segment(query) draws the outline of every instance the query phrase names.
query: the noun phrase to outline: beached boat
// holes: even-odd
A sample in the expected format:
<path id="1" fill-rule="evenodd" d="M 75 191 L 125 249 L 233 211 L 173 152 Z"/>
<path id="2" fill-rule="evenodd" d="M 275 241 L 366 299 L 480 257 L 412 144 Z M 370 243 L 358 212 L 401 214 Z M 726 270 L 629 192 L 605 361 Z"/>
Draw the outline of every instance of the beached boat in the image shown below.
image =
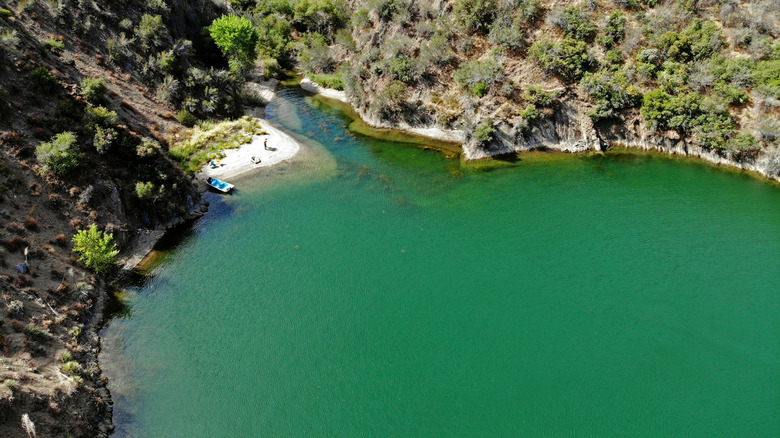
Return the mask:
<path id="1" fill-rule="evenodd" d="M 208 185 L 221 192 L 226 193 L 230 192 L 234 187 L 234 185 L 220 180 L 212 177 L 207 177 L 206 182 Z"/>

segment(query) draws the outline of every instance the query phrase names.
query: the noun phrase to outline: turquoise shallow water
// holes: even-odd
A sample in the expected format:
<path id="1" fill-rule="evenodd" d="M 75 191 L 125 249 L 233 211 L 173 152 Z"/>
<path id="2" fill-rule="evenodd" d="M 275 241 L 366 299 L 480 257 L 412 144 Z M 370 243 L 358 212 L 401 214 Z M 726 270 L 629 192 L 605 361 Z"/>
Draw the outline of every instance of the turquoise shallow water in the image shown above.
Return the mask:
<path id="1" fill-rule="evenodd" d="M 248 180 L 233 197 L 211 196 L 212 208 L 141 286 L 129 288 L 129 315 L 115 319 L 106 330 L 102 362 L 112 382 L 118 436 L 400 436 L 780 436 L 780 190 L 755 178 L 653 155 L 552 156 L 490 171 L 466 167 L 435 152 L 349 135 L 339 114 L 288 88 L 268 111 L 268 119 L 300 135 L 334 167 L 326 172 L 290 173 L 273 181 Z"/>

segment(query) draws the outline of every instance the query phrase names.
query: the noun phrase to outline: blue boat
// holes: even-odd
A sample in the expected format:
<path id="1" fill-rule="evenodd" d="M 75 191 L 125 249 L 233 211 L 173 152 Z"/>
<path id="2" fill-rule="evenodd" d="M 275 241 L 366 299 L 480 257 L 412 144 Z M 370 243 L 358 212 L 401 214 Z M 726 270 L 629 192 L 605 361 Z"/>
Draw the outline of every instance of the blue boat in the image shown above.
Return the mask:
<path id="1" fill-rule="evenodd" d="M 221 192 L 226 193 L 230 192 L 234 187 L 234 185 L 220 180 L 212 177 L 207 177 L 206 182 L 208 185 Z"/>

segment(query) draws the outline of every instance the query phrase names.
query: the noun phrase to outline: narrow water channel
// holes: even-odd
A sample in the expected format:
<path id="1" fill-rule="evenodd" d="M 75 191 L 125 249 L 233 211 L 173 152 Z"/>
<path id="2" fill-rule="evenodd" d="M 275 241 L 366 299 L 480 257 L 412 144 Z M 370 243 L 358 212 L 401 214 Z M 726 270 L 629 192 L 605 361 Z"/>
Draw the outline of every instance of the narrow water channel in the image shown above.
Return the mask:
<path id="1" fill-rule="evenodd" d="M 267 110 L 268 120 L 294 133 L 304 144 L 303 161 L 239 182 L 234 196 L 209 195 L 212 208 L 141 285 L 127 288 L 128 310 L 106 327 L 102 364 L 111 381 L 118 437 L 283 436 L 728 436 L 757 437 L 780 436 L 780 189 L 757 179 L 695 163 L 640 153 L 597 155 L 531 155 L 509 167 L 464 166 L 438 152 L 351 135 L 341 114 L 290 87 Z"/>

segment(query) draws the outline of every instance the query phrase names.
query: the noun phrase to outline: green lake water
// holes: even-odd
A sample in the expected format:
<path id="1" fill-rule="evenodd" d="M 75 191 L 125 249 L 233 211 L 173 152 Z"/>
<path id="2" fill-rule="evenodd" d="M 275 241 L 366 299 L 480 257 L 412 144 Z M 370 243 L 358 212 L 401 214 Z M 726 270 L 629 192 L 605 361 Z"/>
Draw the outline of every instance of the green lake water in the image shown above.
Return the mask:
<path id="1" fill-rule="evenodd" d="M 761 437 L 780 436 L 780 189 L 752 177 L 685 160 L 638 153 L 595 155 L 530 154 L 512 166 L 466 166 L 437 152 L 350 135 L 341 114 L 290 88 L 267 109 L 268 119 L 304 141 L 304 161 L 240 181 L 233 196 L 208 195 L 212 206 L 142 284 L 127 288 L 128 311 L 116 317 L 106 329 L 101 363 L 111 380 L 118 437 L 469 436 L 597 437 Z"/>

